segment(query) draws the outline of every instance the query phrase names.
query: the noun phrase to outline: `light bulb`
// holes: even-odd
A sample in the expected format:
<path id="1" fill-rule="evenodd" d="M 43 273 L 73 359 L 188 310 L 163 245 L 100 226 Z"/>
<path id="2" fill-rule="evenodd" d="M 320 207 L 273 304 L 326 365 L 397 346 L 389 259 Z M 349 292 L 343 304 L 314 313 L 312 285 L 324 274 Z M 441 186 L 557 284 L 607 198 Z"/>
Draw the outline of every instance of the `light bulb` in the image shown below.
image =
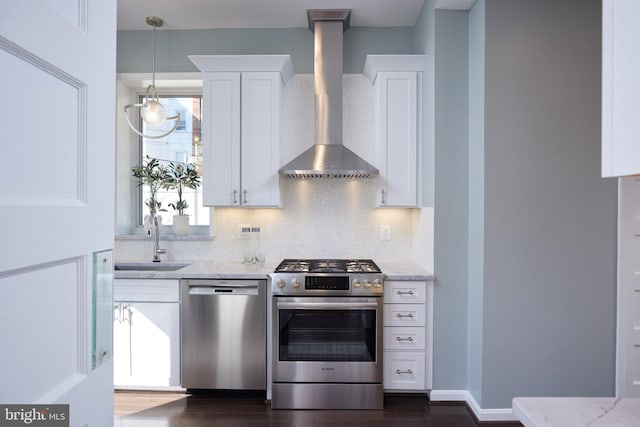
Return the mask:
<path id="1" fill-rule="evenodd" d="M 148 100 L 140 109 L 140 113 L 142 118 L 144 122 L 150 125 L 157 125 L 165 121 L 166 117 L 166 111 L 163 105 L 159 101 L 153 100 Z"/>

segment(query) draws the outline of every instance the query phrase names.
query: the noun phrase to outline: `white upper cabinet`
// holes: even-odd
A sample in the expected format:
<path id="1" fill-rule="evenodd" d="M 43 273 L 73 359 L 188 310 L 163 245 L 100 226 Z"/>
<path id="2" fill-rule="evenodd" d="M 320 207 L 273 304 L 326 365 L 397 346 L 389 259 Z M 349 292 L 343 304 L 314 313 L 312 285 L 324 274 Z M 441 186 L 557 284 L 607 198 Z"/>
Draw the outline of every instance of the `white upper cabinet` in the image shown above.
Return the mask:
<path id="1" fill-rule="evenodd" d="M 252 56 L 237 55 L 208 56 L 190 56 L 191 60 L 203 71 L 203 204 L 209 206 L 281 207 L 280 185 L 278 171 L 280 159 L 281 105 L 283 87 L 294 74 L 289 56 Z"/>
<path id="2" fill-rule="evenodd" d="M 640 57 L 637 53 L 640 30 L 638 23 L 640 19 L 640 0 L 603 0 L 602 49 L 602 177 L 633 175 L 640 173 Z"/>
<path id="3" fill-rule="evenodd" d="M 425 57 L 421 55 L 368 55 L 365 65 L 365 74 L 375 86 L 376 94 L 376 128 L 378 159 L 377 166 L 380 172 L 376 204 L 380 207 L 418 207 L 420 203 L 420 150 L 421 130 L 420 126 L 421 104 L 421 85 L 422 73 Z"/>

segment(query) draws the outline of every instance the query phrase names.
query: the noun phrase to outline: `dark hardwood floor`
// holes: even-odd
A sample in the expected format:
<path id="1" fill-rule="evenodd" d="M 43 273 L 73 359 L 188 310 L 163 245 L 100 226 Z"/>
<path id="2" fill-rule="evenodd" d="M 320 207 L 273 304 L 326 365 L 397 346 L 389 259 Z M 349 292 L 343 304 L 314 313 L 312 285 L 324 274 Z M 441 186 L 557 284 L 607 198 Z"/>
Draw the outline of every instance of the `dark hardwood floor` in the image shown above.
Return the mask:
<path id="1" fill-rule="evenodd" d="M 236 393 L 225 392 L 202 395 L 193 395 L 182 393 L 154 392 L 126 392 L 120 391 L 115 393 L 115 427 L 283 427 L 457 427 L 523 427 L 519 422 L 482 423 L 478 424 L 474 417 L 464 404 L 427 402 L 425 396 L 385 395 L 385 410 L 272 410 L 268 402 L 264 402 L 264 394 Z"/>

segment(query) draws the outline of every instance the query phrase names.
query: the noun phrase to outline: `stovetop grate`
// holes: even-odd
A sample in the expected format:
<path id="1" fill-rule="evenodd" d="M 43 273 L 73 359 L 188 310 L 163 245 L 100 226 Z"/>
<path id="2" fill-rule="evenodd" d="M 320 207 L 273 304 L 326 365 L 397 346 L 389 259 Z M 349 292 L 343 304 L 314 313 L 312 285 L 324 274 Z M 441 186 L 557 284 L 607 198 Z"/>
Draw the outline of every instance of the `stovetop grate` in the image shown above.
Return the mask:
<path id="1" fill-rule="evenodd" d="M 294 272 L 299 273 L 381 273 L 379 268 L 371 259 L 285 259 L 276 267 L 275 272 L 280 273 Z"/>

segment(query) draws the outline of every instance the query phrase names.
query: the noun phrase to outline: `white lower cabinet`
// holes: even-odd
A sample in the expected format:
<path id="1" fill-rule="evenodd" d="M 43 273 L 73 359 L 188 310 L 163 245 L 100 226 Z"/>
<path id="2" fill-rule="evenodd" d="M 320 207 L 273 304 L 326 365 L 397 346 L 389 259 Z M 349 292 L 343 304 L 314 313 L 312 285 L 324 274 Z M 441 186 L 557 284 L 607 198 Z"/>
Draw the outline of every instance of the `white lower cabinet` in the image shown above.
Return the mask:
<path id="1" fill-rule="evenodd" d="M 114 384 L 116 388 L 171 388 L 180 386 L 180 321 L 179 280 L 138 279 L 115 279 L 114 284 Z"/>
<path id="2" fill-rule="evenodd" d="M 418 390 L 425 390 L 425 367 L 426 361 L 424 351 L 414 352 L 409 352 L 405 351 L 399 352 L 385 351 L 383 381 L 385 389 Z"/>
<path id="3" fill-rule="evenodd" d="M 432 347 L 433 327 L 432 323 L 433 303 L 433 281 L 384 281 L 384 325 L 383 338 L 384 356 L 383 385 L 385 390 L 392 391 L 425 391 L 432 389 Z"/>

